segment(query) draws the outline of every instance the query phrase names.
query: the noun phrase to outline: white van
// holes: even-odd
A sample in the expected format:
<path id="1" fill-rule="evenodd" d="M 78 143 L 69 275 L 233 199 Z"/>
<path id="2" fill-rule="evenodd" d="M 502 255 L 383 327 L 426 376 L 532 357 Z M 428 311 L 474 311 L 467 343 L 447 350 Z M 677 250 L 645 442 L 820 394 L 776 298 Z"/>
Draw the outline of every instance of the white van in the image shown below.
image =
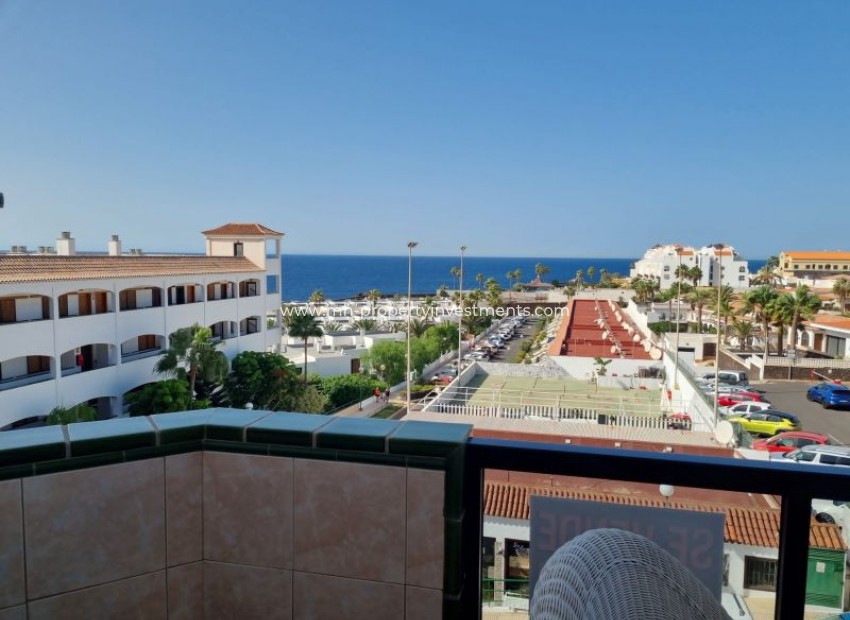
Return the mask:
<path id="1" fill-rule="evenodd" d="M 720 382 L 732 385 L 748 384 L 749 381 L 747 373 L 742 371 L 727 371 L 721 370 L 716 373 L 712 372 L 705 375 L 702 378 L 706 380 L 714 380 L 716 376 Z"/>
<path id="2" fill-rule="evenodd" d="M 806 463 L 820 465 L 833 465 L 850 467 L 850 447 L 843 446 L 821 445 L 808 445 L 781 455 L 772 455 L 770 459 L 785 462 L 790 461 L 800 463 Z"/>

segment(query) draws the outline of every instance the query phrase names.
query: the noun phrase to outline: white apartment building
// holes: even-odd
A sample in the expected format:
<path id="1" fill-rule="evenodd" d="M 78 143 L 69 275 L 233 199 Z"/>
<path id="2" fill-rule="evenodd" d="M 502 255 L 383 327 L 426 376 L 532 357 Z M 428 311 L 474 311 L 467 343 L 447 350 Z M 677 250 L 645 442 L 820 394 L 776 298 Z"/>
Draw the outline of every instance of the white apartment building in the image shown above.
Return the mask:
<path id="1" fill-rule="evenodd" d="M 55 407 L 89 403 L 97 409 L 100 419 L 122 415 L 126 393 L 163 378 L 152 371 L 161 353 L 166 350 L 170 333 L 196 323 L 210 328 L 222 342 L 221 349 L 229 359 L 243 351 L 279 351 L 280 341 L 279 319 L 267 326 L 267 315 L 279 310 L 281 283 L 281 242 L 283 234 L 257 224 L 231 223 L 205 232 L 205 255 L 145 255 L 140 249 L 123 252 L 117 235 L 108 243 L 108 253 L 78 253 L 71 232 L 63 232 L 53 248 L 41 246 L 36 254 L 14 245 L 11 252 L 0 254 L 0 430 L 45 416 Z"/>
<path id="2" fill-rule="evenodd" d="M 712 246 L 706 246 L 699 249 L 679 244 L 658 245 L 647 250 L 642 259 L 638 260 L 630 271 L 630 278 L 642 277 L 654 279 L 660 286 L 661 290 L 669 289 L 677 283 L 676 273 L 680 264 L 687 268 L 699 267 L 701 276 L 697 283 L 698 286 L 717 286 L 722 276 L 722 284 L 737 289 L 743 289 L 749 286 L 748 262 L 731 246 L 723 245 L 719 248 Z"/>

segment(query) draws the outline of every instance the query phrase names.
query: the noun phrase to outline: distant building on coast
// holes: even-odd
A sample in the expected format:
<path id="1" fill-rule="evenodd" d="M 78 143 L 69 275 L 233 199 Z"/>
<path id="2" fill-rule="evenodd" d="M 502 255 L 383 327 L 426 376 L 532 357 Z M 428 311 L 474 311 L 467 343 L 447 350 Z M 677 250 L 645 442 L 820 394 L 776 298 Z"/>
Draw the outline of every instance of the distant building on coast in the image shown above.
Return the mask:
<path id="1" fill-rule="evenodd" d="M 138 249 L 123 251 L 117 234 L 108 243 L 108 252 L 80 253 L 70 232 L 62 232 L 54 247 L 42 246 L 34 253 L 17 244 L 0 257 L 0 429 L 45 416 L 56 406 L 70 407 L 83 402 L 95 406 L 100 419 L 123 415 L 125 394 L 161 378 L 152 371 L 172 332 L 196 323 L 210 328 L 228 359 L 243 351 L 279 351 L 281 331 L 277 320 L 269 324 L 266 315 L 279 310 L 281 278 L 281 241 L 284 235 L 259 224 L 228 224 L 204 232 L 206 255 L 149 255 Z"/>
<path id="2" fill-rule="evenodd" d="M 786 282 L 793 283 L 802 278 L 817 280 L 827 276 L 844 275 L 850 275 L 850 252 L 842 251 L 783 251 L 779 257 L 779 273 Z"/>
<path id="3" fill-rule="evenodd" d="M 647 250 L 642 259 L 638 260 L 630 272 L 630 278 L 644 277 L 656 280 L 662 290 L 670 289 L 677 282 L 676 273 L 680 264 L 687 269 L 700 268 L 697 286 L 716 286 L 721 283 L 734 289 L 748 288 L 749 282 L 748 261 L 742 258 L 732 246 L 721 244 L 717 247 L 709 245 L 698 249 L 680 244 L 658 244 Z"/>

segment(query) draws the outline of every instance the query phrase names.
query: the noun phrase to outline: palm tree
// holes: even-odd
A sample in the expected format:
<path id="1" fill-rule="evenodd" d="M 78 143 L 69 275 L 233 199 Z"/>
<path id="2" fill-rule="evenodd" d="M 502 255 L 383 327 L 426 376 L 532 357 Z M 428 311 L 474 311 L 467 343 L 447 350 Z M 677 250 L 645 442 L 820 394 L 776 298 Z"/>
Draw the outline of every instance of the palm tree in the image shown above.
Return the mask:
<path id="1" fill-rule="evenodd" d="M 425 319 L 420 319 L 411 319 L 410 324 L 410 331 L 412 337 L 422 337 L 428 329 L 432 324 L 429 320 Z"/>
<path id="2" fill-rule="evenodd" d="M 326 297 L 322 289 L 315 289 L 311 294 L 308 300 L 311 303 L 320 303 L 325 301 Z"/>
<path id="3" fill-rule="evenodd" d="M 732 331 L 737 338 L 741 347 L 742 351 L 747 351 L 754 331 L 754 327 L 752 322 L 744 320 L 738 320 L 737 318 L 732 321 Z"/>
<path id="4" fill-rule="evenodd" d="M 370 311 L 373 315 L 375 312 L 375 307 L 376 303 L 380 300 L 381 296 L 380 290 L 376 289 L 371 289 L 366 293 L 366 298 L 370 303 Z"/>
<path id="5" fill-rule="evenodd" d="M 169 347 L 154 367 L 155 372 L 174 376 L 187 375 L 191 396 L 195 399 L 195 385 L 198 377 L 205 381 L 216 383 L 223 381 L 227 372 L 228 364 L 226 356 L 216 348 L 222 343 L 213 339 L 211 330 L 196 323 L 189 327 L 179 329 L 172 333 L 169 339 Z"/>
<path id="6" fill-rule="evenodd" d="M 448 295 L 447 288 L 445 284 L 441 284 L 438 288 L 436 292 L 437 298 L 438 296 L 441 300 L 449 296 Z"/>
<path id="7" fill-rule="evenodd" d="M 514 270 L 514 286 L 516 286 L 519 281 L 522 280 L 522 271 L 523 270 L 518 267 Z"/>
<path id="8" fill-rule="evenodd" d="M 309 338 L 322 336 L 323 332 L 316 317 L 309 313 L 304 313 L 293 316 L 290 322 L 288 329 L 289 334 L 293 337 L 302 339 L 304 346 L 304 357 L 303 382 L 306 383 L 307 379 L 307 346 Z"/>
<path id="9" fill-rule="evenodd" d="M 768 346 L 770 317 L 766 309 L 769 303 L 779 295 L 774 289 L 767 286 L 761 286 L 754 289 L 750 289 L 744 296 L 744 309 L 745 313 L 752 313 L 755 320 L 760 322 L 762 326 L 764 342 L 764 358 L 766 361 L 769 351 L 769 344 Z"/>
<path id="10" fill-rule="evenodd" d="M 631 281 L 630 288 L 634 290 L 638 300 L 638 303 L 646 303 L 649 295 L 649 287 L 650 281 L 642 276 L 638 276 Z"/>
<path id="11" fill-rule="evenodd" d="M 695 308 L 697 312 L 697 333 L 702 333 L 702 313 L 704 306 L 710 304 L 716 292 L 711 288 L 702 288 L 695 288 L 687 295 L 687 299 Z"/>
<path id="12" fill-rule="evenodd" d="M 767 265 L 765 265 L 759 269 L 755 276 L 751 280 L 752 284 L 768 286 L 775 289 L 781 281 L 781 277 L 771 268 Z"/>
<path id="13" fill-rule="evenodd" d="M 460 267 L 455 266 L 450 269 L 451 274 L 455 279 L 456 284 L 454 288 L 459 290 L 459 283 L 461 272 Z"/>
<path id="14" fill-rule="evenodd" d="M 847 299 L 850 295 L 850 280 L 845 277 L 840 277 L 834 282 L 832 291 L 838 301 L 839 311 L 843 314 L 845 310 Z"/>
<path id="15" fill-rule="evenodd" d="M 476 307 L 483 298 L 485 293 L 480 289 L 476 289 L 469 292 L 466 297 L 466 301 L 470 307 Z"/>
<path id="16" fill-rule="evenodd" d="M 599 272 L 600 280 L 600 284 L 607 284 L 608 279 L 609 275 L 607 269 L 605 268 L 600 268 Z"/>
<path id="17" fill-rule="evenodd" d="M 694 287 L 698 287 L 699 283 L 703 276 L 702 270 L 698 266 L 694 266 L 688 269 L 688 276 L 691 281 Z"/>
<path id="18" fill-rule="evenodd" d="M 323 323 L 323 329 L 325 333 L 337 332 L 342 330 L 342 324 L 337 321 L 327 321 Z"/>
<path id="19" fill-rule="evenodd" d="M 711 302 L 711 307 L 717 318 L 718 316 L 718 329 L 721 329 L 721 320 L 727 328 L 729 325 L 729 318 L 733 314 L 732 301 L 736 298 L 731 286 L 725 285 L 721 288 L 720 297 L 720 304 L 718 308 L 718 299 L 717 295 L 713 295 Z M 724 342 L 728 335 L 728 329 L 724 329 Z"/>
<path id="20" fill-rule="evenodd" d="M 790 325 L 789 341 L 788 345 L 796 349 L 796 332 L 798 324 L 803 320 L 808 321 L 814 317 L 821 306 L 821 300 L 817 295 L 811 292 L 808 286 L 804 285 L 797 287 L 793 294 L 786 294 L 788 299 L 787 303 L 792 317 Z"/>
<path id="21" fill-rule="evenodd" d="M 658 300 L 662 302 L 667 302 L 668 306 L 668 311 L 665 320 L 672 320 L 673 313 L 672 304 L 673 299 L 676 297 L 676 292 L 675 288 L 671 288 L 661 291 L 658 296 Z"/>
<path id="22" fill-rule="evenodd" d="M 501 287 L 497 284 L 496 284 L 487 288 L 486 299 L 488 305 L 492 308 L 497 308 L 501 306 Z"/>
<path id="23" fill-rule="evenodd" d="M 353 323 L 354 328 L 368 332 L 377 330 L 378 326 L 377 320 L 370 318 L 361 318 Z"/>
<path id="24" fill-rule="evenodd" d="M 535 273 L 538 279 L 542 279 L 543 275 L 550 273 L 551 269 L 547 266 L 541 263 L 537 263 L 535 266 Z"/>
<path id="25" fill-rule="evenodd" d="M 679 264 L 676 268 L 674 272 L 675 277 L 679 280 L 691 280 L 690 268 L 683 264 Z"/>
<path id="26" fill-rule="evenodd" d="M 574 281 L 578 290 L 581 290 L 584 276 L 584 274 L 583 270 L 579 269 L 578 271 L 577 269 L 575 276 Z"/>
<path id="27" fill-rule="evenodd" d="M 475 277 L 475 278 L 479 285 L 479 289 L 483 289 L 483 283 L 485 279 L 483 274 L 481 273 L 477 273 Z"/>
<path id="28" fill-rule="evenodd" d="M 593 266 L 589 266 L 586 271 L 589 283 L 591 287 L 593 289 L 593 285 L 594 277 L 596 273 L 596 268 Z"/>
<path id="29" fill-rule="evenodd" d="M 793 318 L 793 312 L 790 301 L 791 296 L 786 293 L 778 296 L 768 303 L 765 310 L 772 326 L 777 328 L 777 351 L 780 355 L 784 349 L 783 340 L 786 328 L 791 325 Z"/>

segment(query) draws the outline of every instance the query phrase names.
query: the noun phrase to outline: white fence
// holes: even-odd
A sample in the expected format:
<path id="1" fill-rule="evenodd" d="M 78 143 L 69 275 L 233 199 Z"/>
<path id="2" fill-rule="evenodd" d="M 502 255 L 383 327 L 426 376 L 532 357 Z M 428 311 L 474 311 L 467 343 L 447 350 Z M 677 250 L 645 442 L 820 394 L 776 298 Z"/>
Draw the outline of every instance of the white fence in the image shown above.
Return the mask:
<path id="1" fill-rule="evenodd" d="M 638 428 L 660 429 L 681 428 L 681 423 L 663 414 L 650 416 L 602 413 L 595 409 L 581 408 L 557 408 L 553 406 L 531 404 L 520 407 L 460 404 L 433 402 L 424 409 L 430 412 L 445 414 L 520 420 L 547 420 L 569 422 L 581 422 Z M 696 420 L 687 430 L 710 432 L 708 426 Z"/>

